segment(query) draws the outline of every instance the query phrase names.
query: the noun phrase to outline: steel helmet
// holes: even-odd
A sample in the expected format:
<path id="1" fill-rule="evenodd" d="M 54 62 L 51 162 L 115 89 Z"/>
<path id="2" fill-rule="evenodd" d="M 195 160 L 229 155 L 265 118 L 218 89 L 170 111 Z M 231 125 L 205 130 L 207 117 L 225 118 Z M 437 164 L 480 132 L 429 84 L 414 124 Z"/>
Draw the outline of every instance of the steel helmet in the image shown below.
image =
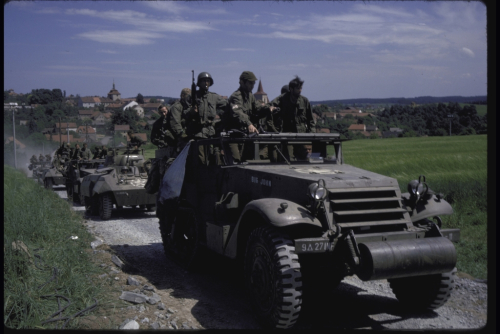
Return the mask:
<path id="1" fill-rule="evenodd" d="M 211 76 L 208 72 L 201 72 L 198 76 L 197 83 L 198 88 L 199 86 L 199 81 L 204 78 L 209 78 L 210 80 L 210 86 L 212 86 L 214 82 Z"/>

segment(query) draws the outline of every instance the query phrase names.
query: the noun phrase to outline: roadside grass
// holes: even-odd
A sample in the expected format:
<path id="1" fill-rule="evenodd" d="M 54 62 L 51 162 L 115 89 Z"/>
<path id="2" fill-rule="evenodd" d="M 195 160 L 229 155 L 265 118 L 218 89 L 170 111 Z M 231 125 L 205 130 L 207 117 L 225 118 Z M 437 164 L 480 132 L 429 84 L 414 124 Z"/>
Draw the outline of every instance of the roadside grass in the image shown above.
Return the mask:
<path id="1" fill-rule="evenodd" d="M 452 205 L 454 212 L 451 216 L 441 216 L 443 223 L 443 228 L 461 228 L 460 240 L 456 245 L 458 257 L 457 266 L 458 270 L 478 278 L 487 279 L 487 135 L 472 135 L 468 136 L 399 138 L 393 138 L 378 140 L 360 140 L 343 142 L 344 163 L 396 178 L 402 192 L 407 192 L 407 185 L 410 180 L 418 179 L 419 175 L 425 175 L 428 186 L 434 191 L 443 193 L 445 200 Z"/>
<path id="2" fill-rule="evenodd" d="M 110 292 L 105 287 L 110 281 L 96 279 L 98 275 L 103 273 L 102 269 L 92 262 L 92 252 L 90 245 L 93 238 L 83 225 L 79 214 L 70 209 L 69 204 L 52 191 L 44 188 L 22 173 L 4 164 L 4 326 L 17 329 L 44 329 L 61 328 L 65 320 L 42 324 L 45 320 L 52 319 L 52 315 L 67 305 L 67 301 L 60 297 L 60 307 L 56 297 L 43 297 L 57 294 L 68 298 L 71 302 L 68 307 L 55 317 L 70 317 L 96 303 L 94 297 L 98 300 L 97 308 L 86 312 L 68 322 L 65 329 L 78 328 L 79 321 L 86 316 L 107 305 L 105 296 Z M 27 251 L 13 248 L 15 244 L 20 245 L 22 241 Z"/>

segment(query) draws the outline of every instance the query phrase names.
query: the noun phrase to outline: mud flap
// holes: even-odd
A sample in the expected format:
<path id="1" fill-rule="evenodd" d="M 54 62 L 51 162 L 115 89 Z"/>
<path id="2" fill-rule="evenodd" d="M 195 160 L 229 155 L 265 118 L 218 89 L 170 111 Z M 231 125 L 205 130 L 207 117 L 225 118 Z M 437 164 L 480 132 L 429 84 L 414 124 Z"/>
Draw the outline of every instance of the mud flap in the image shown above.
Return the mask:
<path id="1" fill-rule="evenodd" d="M 159 202 L 164 205 L 166 200 L 175 200 L 179 198 L 182 188 L 184 180 L 185 172 L 186 168 L 185 167 L 191 142 L 190 140 L 187 144 L 164 174 L 160 187 L 158 195 Z"/>

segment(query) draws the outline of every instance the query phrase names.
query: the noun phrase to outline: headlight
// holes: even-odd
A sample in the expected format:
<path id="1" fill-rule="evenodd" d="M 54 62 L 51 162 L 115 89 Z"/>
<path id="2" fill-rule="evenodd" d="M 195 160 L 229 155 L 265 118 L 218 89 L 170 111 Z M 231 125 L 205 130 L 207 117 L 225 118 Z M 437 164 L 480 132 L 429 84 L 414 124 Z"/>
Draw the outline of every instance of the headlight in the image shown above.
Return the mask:
<path id="1" fill-rule="evenodd" d="M 308 190 L 308 195 L 314 200 L 322 200 L 327 197 L 328 191 L 325 186 L 325 181 L 321 179 L 319 182 L 310 184 Z"/>
<path id="2" fill-rule="evenodd" d="M 408 183 L 408 191 L 412 197 L 416 197 L 418 202 L 421 197 L 425 196 L 428 190 L 428 186 L 425 182 L 425 176 L 421 175 L 420 176 L 418 180 L 413 180 Z"/>

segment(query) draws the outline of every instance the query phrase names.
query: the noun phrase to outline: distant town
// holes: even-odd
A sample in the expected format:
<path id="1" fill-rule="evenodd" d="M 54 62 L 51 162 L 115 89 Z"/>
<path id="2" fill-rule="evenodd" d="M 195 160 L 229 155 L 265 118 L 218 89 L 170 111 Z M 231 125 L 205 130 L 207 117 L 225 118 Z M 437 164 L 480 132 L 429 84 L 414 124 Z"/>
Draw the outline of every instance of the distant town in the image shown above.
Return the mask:
<path id="1" fill-rule="evenodd" d="M 140 93 L 135 97 L 124 99 L 113 81 L 109 92 L 104 96 L 66 96 L 66 92 L 59 89 L 33 89 L 29 94 L 18 93 L 11 89 L 4 91 L 4 146 L 12 146 L 14 138 L 13 118 L 15 122 L 15 136 L 16 148 L 22 152 L 27 146 L 36 147 L 56 147 L 63 143 L 88 143 L 91 148 L 97 145 L 108 145 L 112 139 L 114 145 L 118 147 L 127 145 L 127 131 L 132 130 L 142 141 L 149 141 L 152 124 L 160 117 L 157 111 L 161 104 L 169 106 L 175 102 L 175 98 L 156 96 L 144 96 Z M 325 133 L 336 132 L 349 139 L 371 139 L 408 136 L 434 136 L 480 134 L 486 133 L 486 96 L 456 97 L 421 97 L 410 99 L 403 98 L 334 100 L 311 102 L 313 114 L 316 122 L 316 131 Z M 262 103 L 268 103 L 270 99 L 265 92 L 261 80 L 253 96 Z M 4 154 L 8 154 L 9 148 L 5 147 Z M 218 110 L 219 115 L 225 111 Z"/>

